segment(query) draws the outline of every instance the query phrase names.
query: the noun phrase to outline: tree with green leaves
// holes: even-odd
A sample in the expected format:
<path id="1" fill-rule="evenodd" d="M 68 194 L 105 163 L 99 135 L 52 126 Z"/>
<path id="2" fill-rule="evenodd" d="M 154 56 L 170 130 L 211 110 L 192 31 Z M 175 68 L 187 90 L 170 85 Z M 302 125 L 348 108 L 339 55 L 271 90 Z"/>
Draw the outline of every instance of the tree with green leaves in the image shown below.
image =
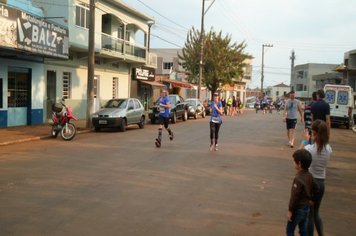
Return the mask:
<path id="1" fill-rule="evenodd" d="M 244 61 L 253 57 L 243 51 L 247 46 L 244 41 L 239 44 L 235 43 L 231 43 L 231 36 L 227 35 L 223 38 L 221 30 L 218 34 L 212 30 L 204 36 L 203 41 L 204 48 L 203 55 L 203 64 L 202 85 L 206 86 L 211 91 L 212 95 L 221 86 L 228 84 L 233 85 L 233 79 L 239 79 L 243 77 L 244 73 L 243 69 L 246 65 Z M 185 46 L 182 50 L 182 55 L 178 54 L 181 65 L 185 66 L 187 73 L 187 81 L 194 84 L 199 84 L 199 66 L 201 46 L 200 39 L 200 32 L 192 27 L 187 36 L 187 41 L 185 42 Z"/>

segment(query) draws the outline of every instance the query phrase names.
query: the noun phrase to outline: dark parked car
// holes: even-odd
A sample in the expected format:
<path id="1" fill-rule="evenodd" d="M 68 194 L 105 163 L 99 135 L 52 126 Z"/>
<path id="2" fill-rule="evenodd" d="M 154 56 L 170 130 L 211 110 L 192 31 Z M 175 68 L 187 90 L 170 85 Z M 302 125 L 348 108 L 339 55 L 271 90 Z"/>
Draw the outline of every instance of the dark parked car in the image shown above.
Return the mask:
<path id="1" fill-rule="evenodd" d="M 170 103 L 170 115 L 169 117 L 172 123 L 176 123 L 176 120 L 180 118 L 185 122 L 188 118 L 189 103 L 185 101 L 182 97 L 176 94 L 170 94 L 168 96 Z M 149 117 L 151 121 L 151 124 L 155 124 L 159 117 L 159 105 L 157 100 L 154 107 L 150 108 L 149 113 Z"/>
<path id="2" fill-rule="evenodd" d="M 211 114 L 210 113 L 211 104 L 212 100 L 208 99 L 206 100 L 205 100 L 203 104 L 205 108 L 206 112 L 207 115 Z"/>
<path id="3" fill-rule="evenodd" d="M 141 129 L 144 128 L 145 122 L 145 112 L 143 107 L 139 100 L 135 98 L 129 98 L 127 99 L 114 99 L 110 100 L 98 111 L 94 113 L 92 118 L 93 124 L 95 131 L 99 132 L 101 128 L 117 128 L 124 133 L 127 125 L 137 124 Z"/>
<path id="4" fill-rule="evenodd" d="M 204 118 L 206 114 L 206 112 L 205 108 L 202 103 L 199 99 L 187 99 L 185 100 L 189 103 L 189 107 L 188 118 L 193 115 L 194 119 L 197 119 L 198 115 L 200 115 Z"/>

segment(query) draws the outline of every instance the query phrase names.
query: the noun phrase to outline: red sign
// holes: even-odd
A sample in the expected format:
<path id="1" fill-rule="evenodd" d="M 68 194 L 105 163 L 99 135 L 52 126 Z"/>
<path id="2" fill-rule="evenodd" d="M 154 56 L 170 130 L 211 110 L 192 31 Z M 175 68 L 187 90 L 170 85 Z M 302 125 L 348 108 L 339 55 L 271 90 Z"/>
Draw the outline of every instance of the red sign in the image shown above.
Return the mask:
<path id="1" fill-rule="evenodd" d="M 173 83 L 172 81 L 171 85 L 172 83 L 172 87 L 178 87 L 191 88 L 191 85 L 187 84 L 179 83 Z"/>

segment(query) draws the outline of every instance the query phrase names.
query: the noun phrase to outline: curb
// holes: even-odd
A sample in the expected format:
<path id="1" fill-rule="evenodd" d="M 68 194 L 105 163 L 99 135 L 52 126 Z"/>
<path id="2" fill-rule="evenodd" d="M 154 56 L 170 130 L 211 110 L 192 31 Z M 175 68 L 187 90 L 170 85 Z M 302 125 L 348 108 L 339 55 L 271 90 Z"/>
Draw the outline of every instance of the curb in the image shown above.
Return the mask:
<path id="1" fill-rule="evenodd" d="M 4 142 L 0 143 L 0 146 L 5 146 L 13 144 L 28 142 L 33 141 L 38 141 L 46 139 L 50 139 L 52 138 L 49 134 L 47 137 L 47 135 L 45 136 L 41 136 L 30 138 L 23 139 L 11 141 Z M 81 131 L 77 131 L 76 134 L 80 134 L 85 133 L 92 132 L 92 130 L 79 130 Z"/>

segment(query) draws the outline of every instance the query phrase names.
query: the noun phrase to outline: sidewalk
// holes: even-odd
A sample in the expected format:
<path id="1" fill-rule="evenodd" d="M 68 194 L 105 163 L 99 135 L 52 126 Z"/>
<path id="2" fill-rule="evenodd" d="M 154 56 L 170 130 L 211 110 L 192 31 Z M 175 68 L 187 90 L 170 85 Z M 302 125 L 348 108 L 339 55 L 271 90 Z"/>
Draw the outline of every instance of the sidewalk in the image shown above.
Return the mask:
<path id="1" fill-rule="evenodd" d="M 0 129 L 0 146 L 23 142 L 32 141 L 43 139 L 51 137 L 51 133 L 52 127 L 50 123 L 45 124 L 26 126 L 20 126 L 4 128 Z M 86 128 L 86 119 L 75 121 L 70 122 L 75 125 L 77 130 L 77 134 L 85 132 L 90 132 L 91 130 Z"/>

